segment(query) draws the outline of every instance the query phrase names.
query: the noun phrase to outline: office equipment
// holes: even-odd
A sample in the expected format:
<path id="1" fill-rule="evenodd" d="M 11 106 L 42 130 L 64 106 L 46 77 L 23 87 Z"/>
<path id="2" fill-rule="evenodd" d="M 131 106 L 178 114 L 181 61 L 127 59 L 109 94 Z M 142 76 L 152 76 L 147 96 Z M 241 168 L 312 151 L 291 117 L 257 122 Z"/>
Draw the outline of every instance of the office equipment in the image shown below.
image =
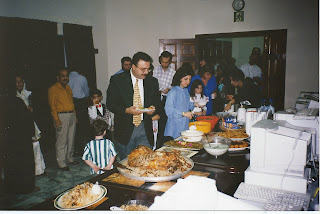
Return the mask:
<path id="1" fill-rule="evenodd" d="M 318 116 L 319 110 L 319 108 L 303 108 L 305 109 L 301 109 L 294 115 L 293 119 L 300 119 L 313 120 Z"/>
<path id="2" fill-rule="evenodd" d="M 250 165 L 245 172 L 245 183 L 264 186 L 267 187 L 302 193 L 306 193 L 308 176 L 310 171 L 305 168 L 311 148 L 311 134 L 300 130 L 286 127 L 273 120 L 260 120 L 253 125 L 251 129 Z"/>
<path id="3" fill-rule="evenodd" d="M 274 114 L 274 120 L 279 121 L 279 120 L 286 121 L 288 126 L 290 127 L 290 125 L 295 126 L 294 128 L 296 129 L 301 126 L 301 130 L 303 130 L 311 134 L 312 136 L 312 143 L 311 148 L 312 146 L 311 155 L 311 160 L 315 160 L 318 161 L 319 159 L 319 116 L 316 116 L 315 119 L 310 120 L 308 119 L 294 119 L 295 114 L 291 114 L 283 111 L 279 111 Z"/>
<path id="4" fill-rule="evenodd" d="M 239 186 L 234 195 L 234 197 L 245 200 L 258 202 L 264 204 L 264 209 L 270 211 L 285 211 L 283 210 L 292 211 L 297 211 L 304 210 L 307 212 L 310 200 L 310 195 L 306 194 L 302 194 L 293 192 L 270 188 L 256 185 L 248 184 L 242 182 Z"/>
<path id="5" fill-rule="evenodd" d="M 250 137 L 251 133 L 251 128 L 256 122 L 260 120 L 267 119 L 267 112 L 265 112 L 258 110 L 255 108 L 248 108 L 246 112 L 245 126 L 246 132 Z"/>
<path id="6" fill-rule="evenodd" d="M 299 96 L 296 101 L 295 108 L 299 110 L 303 109 L 308 108 L 309 105 L 311 101 L 314 101 L 319 102 L 319 92 L 309 92 L 301 91 Z"/>

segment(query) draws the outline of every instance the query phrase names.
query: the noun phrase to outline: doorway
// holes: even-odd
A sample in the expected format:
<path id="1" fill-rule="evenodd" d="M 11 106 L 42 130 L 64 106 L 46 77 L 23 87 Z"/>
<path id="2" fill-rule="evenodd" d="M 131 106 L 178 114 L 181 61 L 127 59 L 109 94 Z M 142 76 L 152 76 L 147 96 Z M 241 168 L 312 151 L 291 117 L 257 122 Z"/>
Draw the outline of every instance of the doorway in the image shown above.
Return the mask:
<path id="1" fill-rule="evenodd" d="M 198 61 L 199 57 L 203 56 L 209 59 L 212 64 L 216 64 L 219 57 L 226 56 L 237 57 L 240 64 L 236 64 L 238 67 L 245 59 L 249 61 L 249 56 L 236 55 L 237 51 L 239 53 L 246 52 L 251 53 L 252 47 L 248 45 L 239 46 L 239 41 L 249 39 L 257 42 L 254 47 L 261 45 L 261 57 L 262 83 L 262 98 L 266 99 L 268 105 L 270 99 L 272 100 L 272 104 L 275 108 L 276 111 L 284 109 L 285 81 L 286 55 L 287 31 L 285 28 L 280 30 L 258 31 L 211 34 L 196 35 L 195 38 L 195 61 Z M 241 50 L 246 47 L 246 50 Z M 259 43 L 260 40 L 263 44 Z"/>
<path id="2" fill-rule="evenodd" d="M 176 70 L 181 67 L 184 62 L 189 63 L 190 63 L 193 68 L 194 71 L 196 66 L 195 61 L 196 63 L 195 56 L 195 39 L 160 39 L 159 42 L 160 52 L 159 56 L 163 51 L 168 51 L 173 55 L 171 67 L 175 70 Z"/>

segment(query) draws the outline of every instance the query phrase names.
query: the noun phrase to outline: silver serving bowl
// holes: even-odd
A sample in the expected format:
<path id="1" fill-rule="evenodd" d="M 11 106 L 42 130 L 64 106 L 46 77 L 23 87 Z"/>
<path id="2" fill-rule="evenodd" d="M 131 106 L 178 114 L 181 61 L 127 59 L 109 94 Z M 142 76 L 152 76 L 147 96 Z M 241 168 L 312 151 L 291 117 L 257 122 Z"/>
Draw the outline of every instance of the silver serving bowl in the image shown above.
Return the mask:
<path id="1" fill-rule="evenodd" d="M 194 163 L 191 159 L 187 157 L 183 157 L 191 166 L 189 169 L 183 172 L 174 174 L 169 176 L 159 177 L 146 177 L 131 175 L 131 174 L 126 172 L 127 170 L 117 167 L 117 168 L 120 173 L 121 174 L 131 179 L 144 181 L 147 182 L 162 182 L 166 181 L 175 180 L 181 177 L 190 172 L 193 167 L 194 167 Z M 127 161 L 127 158 L 121 161 L 119 162 L 122 164 Z"/>

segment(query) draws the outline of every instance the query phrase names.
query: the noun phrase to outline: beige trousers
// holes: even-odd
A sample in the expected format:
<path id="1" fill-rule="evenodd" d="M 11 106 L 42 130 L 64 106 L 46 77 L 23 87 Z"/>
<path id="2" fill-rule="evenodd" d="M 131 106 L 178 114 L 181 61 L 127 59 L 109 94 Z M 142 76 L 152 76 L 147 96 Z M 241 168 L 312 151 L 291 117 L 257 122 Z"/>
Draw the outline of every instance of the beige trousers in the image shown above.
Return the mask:
<path id="1" fill-rule="evenodd" d="M 72 113 L 58 113 L 58 116 L 62 124 L 62 125 L 61 129 L 56 127 L 56 142 L 55 146 L 56 150 L 56 159 L 58 164 L 60 168 L 66 167 L 68 163 L 70 163 L 74 161 L 73 157 L 74 147 L 74 142 L 76 126 L 76 117 L 74 112 Z"/>

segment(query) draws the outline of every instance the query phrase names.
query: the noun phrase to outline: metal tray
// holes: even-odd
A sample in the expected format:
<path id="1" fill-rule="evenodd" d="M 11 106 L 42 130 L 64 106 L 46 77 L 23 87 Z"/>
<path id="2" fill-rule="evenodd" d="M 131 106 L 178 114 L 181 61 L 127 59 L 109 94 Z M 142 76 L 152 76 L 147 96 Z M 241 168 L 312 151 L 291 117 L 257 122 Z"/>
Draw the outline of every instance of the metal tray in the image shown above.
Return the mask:
<path id="1" fill-rule="evenodd" d="M 175 180 L 185 175 L 190 172 L 193 167 L 194 167 L 194 163 L 191 159 L 187 157 L 182 157 L 185 158 L 188 163 L 192 165 L 191 166 L 188 170 L 181 173 L 174 174 L 169 176 L 161 177 L 144 177 L 131 175 L 123 171 L 125 170 L 118 167 L 117 168 L 120 173 L 126 177 L 131 179 L 143 181 L 148 182 L 163 182 L 173 180 Z M 119 162 L 122 164 L 127 161 L 127 158 L 121 161 Z"/>

